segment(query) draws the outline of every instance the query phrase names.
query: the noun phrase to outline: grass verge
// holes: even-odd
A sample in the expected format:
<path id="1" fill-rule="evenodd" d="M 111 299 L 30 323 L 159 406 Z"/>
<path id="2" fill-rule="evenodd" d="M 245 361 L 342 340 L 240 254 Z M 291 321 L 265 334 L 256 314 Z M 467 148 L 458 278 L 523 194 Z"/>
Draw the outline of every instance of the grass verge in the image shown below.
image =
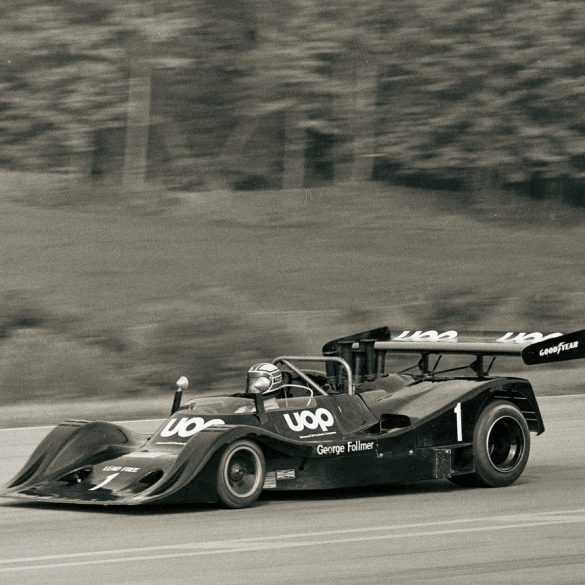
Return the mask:
<path id="1" fill-rule="evenodd" d="M 368 183 L 300 191 L 184 193 L 170 199 L 149 195 L 144 205 L 132 203 L 112 190 L 100 200 L 100 192 L 87 188 L 79 199 L 56 178 L 10 176 L 0 183 L 0 246 L 4 276 L 0 285 L 0 400 L 2 405 L 103 400 L 156 400 L 181 375 L 187 375 L 196 389 L 239 389 L 249 364 L 284 353 L 317 353 L 325 340 L 383 324 L 395 327 L 567 331 L 581 327 L 585 305 L 581 253 L 584 237 L 578 213 L 553 204 L 515 205 L 496 198 L 472 199 Z M 50 184 L 50 194 L 44 198 L 43 184 Z"/>

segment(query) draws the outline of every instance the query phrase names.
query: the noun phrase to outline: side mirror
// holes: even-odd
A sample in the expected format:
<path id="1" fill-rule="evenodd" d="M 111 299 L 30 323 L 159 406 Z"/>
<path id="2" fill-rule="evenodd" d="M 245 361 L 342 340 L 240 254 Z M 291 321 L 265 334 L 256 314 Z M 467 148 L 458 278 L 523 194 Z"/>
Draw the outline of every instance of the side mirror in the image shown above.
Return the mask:
<path id="1" fill-rule="evenodd" d="M 189 385 L 189 381 L 185 376 L 181 376 L 176 383 L 176 388 L 171 411 L 171 415 L 175 412 L 180 409 L 181 403 L 183 390 L 187 389 Z"/>

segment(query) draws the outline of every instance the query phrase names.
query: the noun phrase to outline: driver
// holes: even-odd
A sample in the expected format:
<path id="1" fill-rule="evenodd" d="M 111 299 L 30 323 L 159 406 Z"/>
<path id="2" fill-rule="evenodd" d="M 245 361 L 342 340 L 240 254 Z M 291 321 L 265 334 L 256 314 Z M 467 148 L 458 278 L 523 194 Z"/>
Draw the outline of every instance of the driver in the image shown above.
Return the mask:
<path id="1" fill-rule="evenodd" d="M 263 393 L 269 393 L 277 391 L 281 388 L 283 380 L 282 373 L 278 367 L 271 363 L 260 362 L 251 366 L 247 373 L 247 377 L 246 392 L 254 394 Z"/>

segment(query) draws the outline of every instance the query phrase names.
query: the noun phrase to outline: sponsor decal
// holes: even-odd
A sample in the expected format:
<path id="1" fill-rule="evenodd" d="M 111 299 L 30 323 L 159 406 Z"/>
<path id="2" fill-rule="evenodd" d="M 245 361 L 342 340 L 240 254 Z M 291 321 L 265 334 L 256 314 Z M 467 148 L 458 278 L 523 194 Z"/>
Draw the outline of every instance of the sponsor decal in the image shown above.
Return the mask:
<path id="1" fill-rule="evenodd" d="M 307 438 L 320 437 L 324 435 L 333 435 L 337 433 L 335 430 L 329 432 L 329 428 L 335 423 L 334 418 L 331 412 L 324 408 L 318 408 L 315 412 L 307 410 L 290 414 L 284 414 L 285 421 L 291 430 L 299 433 L 305 430 L 320 430 L 321 432 L 298 436 L 302 439 Z"/>
<path id="2" fill-rule="evenodd" d="M 264 482 L 263 489 L 273 489 L 277 487 L 277 481 L 284 480 L 294 480 L 296 477 L 296 473 L 294 469 L 287 469 L 283 470 L 280 470 L 268 472 L 266 474 Z"/>
<path id="3" fill-rule="evenodd" d="M 102 471 L 108 472 L 112 472 L 104 478 L 101 482 L 91 488 L 87 491 L 95 491 L 103 488 L 110 483 L 120 475 L 120 473 L 136 473 L 142 468 L 138 467 L 133 467 L 119 466 L 107 465 L 102 468 Z"/>
<path id="4" fill-rule="evenodd" d="M 397 336 L 392 338 L 392 341 L 406 341 L 410 342 L 433 341 L 450 341 L 454 342 L 458 341 L 458 333 L 455 329 L 442 332 L 435 330 L 429 330 L 425 331 L 421 330 L 414 331 L 404 330 Z M 508 342 L 517 343 L 533 343 L 562 335 L 563 334 L 558 332 L 547 335 L 540 332 L 507 332 L 495 341 L 502 343 Z"/>
<path id="5" fill-rule="evenodd" d="M 373 451 L 375 446 L 375 441 L 365 441 L 355 440 L 340 444 L 320 444 L 316 446 L 315 450 L 318 456 L 327 456 L 329 455 L 334 456 L 372 451 Z"/>
<path id="6" fill-rule="evenodd" d="M 276 472 L 272 471 L 273 472 L 267 472 L 265 478 L 263 488 L 266 489 L 276 488 Z"/>
<path id="7" fill-rule="evenodd" d="M 544 348 L 539 351 L 539 355 L 542 356 L 552 355 L 559 354 L 565 351 L 578 348 L 579 344 L 578 340 L 573 342 L 560 342 L 555 346 Z"/>
<path id="8" fill-rule="evenodd" d="M 160 437 L 170 437 L 177 435 L 183 438 L 187 438 L 193 436 L 198 433 L 211 426 L 224 425 L 224 421 L 220 419 L 213 419 L 206 421 L 201 417 L 183 417 L 179 419 L 175 418 L 170 419 L 160 433 Z"/>
<path id="9" fill-rule="evenodd" d="M 458 332 L 454 330 L 450 330 L 443 332 L 439 332 L 435 330 L 429 330 L 427 331 L 404 331 L 396 337 L 392 338 L 392 341 L 412 341 L 416 342 L 421 341 L 457 341 Z"/>
<path id="10" fill-rule="evenodd" d="M 561 336 L 563 334 L 558 332 L 546 335 L 540 332 L 530 332 L 532 333 L 522 332 L 517 333 L 515 332 L 507 332 L 506 334 L 496 340 L 496 342 L 500 342 L 502 343 L 506 342 L 519 343 L 533 343 L 546 340 L 547 339 Z"/>

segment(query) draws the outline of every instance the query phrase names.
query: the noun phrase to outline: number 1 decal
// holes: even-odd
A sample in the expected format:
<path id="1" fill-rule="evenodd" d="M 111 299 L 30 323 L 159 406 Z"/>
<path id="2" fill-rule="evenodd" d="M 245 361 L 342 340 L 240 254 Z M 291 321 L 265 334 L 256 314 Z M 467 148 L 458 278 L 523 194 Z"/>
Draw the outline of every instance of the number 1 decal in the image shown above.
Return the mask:
<path id="1" fill-rule="evenodd" d="M 461 403 L 458 403 L 456 407 L 454 409 L 454 413 L 456 414 L 457 434 L 457 441 L 462 443 L 463 439 L 462 424 L 462 408 Z"/>
<path id="2" fill-rule="evenodd" d="M 92 488 L 91 488 L 87 491 L 93 491 L 99 489 L 103 487 L 109 483 L 116 477 L 120 474 L 117 472 L 107 476 L 103 481 Z"/>

